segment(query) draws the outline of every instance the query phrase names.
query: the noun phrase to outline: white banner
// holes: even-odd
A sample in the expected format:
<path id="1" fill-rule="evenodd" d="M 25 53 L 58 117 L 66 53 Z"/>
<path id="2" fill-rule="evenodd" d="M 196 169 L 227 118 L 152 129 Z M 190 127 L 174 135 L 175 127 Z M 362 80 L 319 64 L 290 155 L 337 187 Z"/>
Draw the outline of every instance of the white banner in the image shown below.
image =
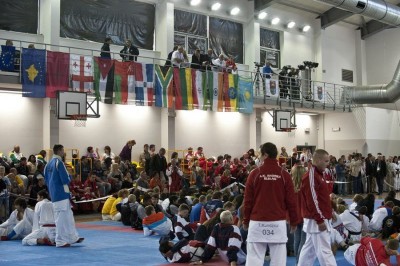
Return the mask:
<path id="1" fill-rule="evenodd" d="M 266 78 L 265 81 L 266 92 L 266 96 L 271 97 L 278 98 L 280 94 L 279 83 L 280 82 L 276 79 L 270 79 Z"/>
<path id="2" fill-rule="evenodd" d="M 326 93 L 324 83 L 316 82 L 314 82 L 313 85 L 313 97 L 314 101 L 326 102 L 325 101 Z"/>

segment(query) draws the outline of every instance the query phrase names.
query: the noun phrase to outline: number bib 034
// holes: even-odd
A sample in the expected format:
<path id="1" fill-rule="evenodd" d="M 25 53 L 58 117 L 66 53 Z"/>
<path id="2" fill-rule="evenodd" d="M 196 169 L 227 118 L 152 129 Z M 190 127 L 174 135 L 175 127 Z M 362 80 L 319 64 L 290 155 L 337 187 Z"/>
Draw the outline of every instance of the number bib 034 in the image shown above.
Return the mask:
<path id="1" fill-rule="evenodd" d="M 263 221 L 250 221 L 249 225 L 247 242 L 257 242 L 280 243 L 287 243 L 287 232 L 286 221 L 271 221 L 267 222 Z"/>

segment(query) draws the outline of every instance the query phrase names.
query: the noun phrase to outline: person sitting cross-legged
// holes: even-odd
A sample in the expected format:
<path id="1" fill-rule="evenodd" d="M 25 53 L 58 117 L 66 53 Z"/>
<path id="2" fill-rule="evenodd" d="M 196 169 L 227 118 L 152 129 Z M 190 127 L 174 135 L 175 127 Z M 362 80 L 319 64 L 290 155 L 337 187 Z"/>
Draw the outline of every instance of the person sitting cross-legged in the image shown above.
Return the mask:
<path id="1" fill-rule="evenodd" d="M 240 265 L 245 264 L 246 260 L 246 255 L 241 249 L 242 240 L 239 228 L 233 224 L 234 220 L 232 215 L 230 211 L 223 211 L 220 216 L 221 222 L 215 226 L 213 230 L 205 248 L 204 253 L 200 262 L 201 263 L 209 261 L 213 256 L 217 248 L 221 258 L 225 261 L 230 263 L 230 265 Z"/>
<path id="2" fill-rule="evenodd" d="M 2 241 L 10 240 L 21 239 L 28 235 L 32 230 L 32 225 L 33 221 L 34 211 L 27 207 L 27 203 L 24 198 L 18 197 L 14 202 L 15 210 L 11 214 L 7 221 L 0 225 L 0 235 Z"/>

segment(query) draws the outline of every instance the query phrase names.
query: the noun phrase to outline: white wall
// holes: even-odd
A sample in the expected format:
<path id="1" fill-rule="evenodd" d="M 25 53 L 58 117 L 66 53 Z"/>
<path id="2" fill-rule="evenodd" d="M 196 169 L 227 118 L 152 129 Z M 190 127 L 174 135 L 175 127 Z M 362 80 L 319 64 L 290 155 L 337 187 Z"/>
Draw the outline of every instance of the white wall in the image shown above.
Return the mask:
<path id="1" fill-rule="evenodd" d="M 273 120 L 271 116 L 267 111 L 262 114 L 261 133 L 261 143 L 270 142 L 274 143 L 278 148 L 282 146 L 286 147 L 287 151 L 291 151 L 294 146 L 301 145 L 305 145 L 306 143 L 310 146 L 318 146 L 318 133 L 317 126 L 318 116 L 301 115 L 297 114 L 296 119 L 297 129 L 289 133 L 285 132 L 276 132 L 274 127 L 272 127 Z M 310 128 L 310 133 L 305 133 L 306 128 Z"/>
<path id="2" fill-rule="evenodd" d="M 137 160 L 139 155 L 143 150 L 144 143 L 155 144 L 157 151 L 160 147 L 161 139 L 161 109 L 153 107 L 139 107 L 131 105 L 107 105 L 100 102 L 100 113 L 101 117 L 97 119 L 88 119 L 86 123 L 86 127 L 74 127 L 73 122 L 61 120 L 59 122 L 60 130 L 60 143 L 69 148 L 75 148 L 80 149 L 81 155 L 85 155 L 87 146 L 99 147 L 100 156 L 103 152 L 104 145 L 109 145 L 114 153 L 118 155 L 127 141 L 132 139 L 136 140 L 137 145 L 133 147 L 132 156 L 132 160 Z"/>
<path id="3" fill-rule="evenodd" d="M 22 97 L 21 94 L 13 94 L 1 92 L 0 95 L 0 104 L 1 108 L 0 117 L 0 121 L 2 121 L 2 126 L 0 132 L 0 153 L 3 153 L 8 156 L 8 153 L 12 150 L 14 145 L 18 145 L 21 147 L 21 151 L 25 156 L 29 156 L 31 154 L 36 154 L 43 148 L 42 141 L 42 116 L 43 112 L 42 105 L 42 99 L 26 98 Z"/>
<path id="4" fill-rule="evenodd" d="M 321 32 L 322 63 L 321 67 L 326 72 L 322 74 L 322 81 L 339 84 L 354 85 L 357 83 L 356 78 L 357 78 L 356 71 L 356 37 L 355 30 L 349 27 L 335 24 L 336 25 L 331 26 Z M 342 81 L 341 73 L 341 69 L 354 70 L 354 82 L 352 83 Z"/>
<path id="5" fill-rule="evenodd" d="M 249 142 L 250 138 L 249 133 L 249 122 L 250 116 L 238 113 L 224 113 L 196 110 L 192 111 L 176 111 L 175 130 L 175 149 L 186 149 L 191 146 L 195 149 L 199 146 L 203 146 L 206 156 L 215 156 L 222 155 L 225 153 L 231 154 L 233 156 L 240 156 L 251 148 L 256 148 L 254 147 L 249 147 Z"/>
<path id="6" fill-rule="evenodd" d="M 400 52 L 399 48 L 400 38 L 400 28 L 395 28 L 393 29 L 388 29 L 381 32 L 370 37 L 365 40 L 366 56 L 367 80 L 368 84 L 386 84 L 392 80 L 394 72 L 399 62 L 400 58 Z"/>
<path id="7" fill-rule="evenodd" d="M 283 32 L 283 46 L 281 43 L 281 59 L 282 63 L 281 66 L 287 65 L 291 65 L 297 68 L 297 66 L 303 63 L 303 61 L 314 61 L 315 56 L 314 47 L 314 43 L 313 36 L 308 34 L 304 34 L 289 32 Z"/>
<path id="8" fill-rule="evenodd" d="M 356 151 L 365 154 L 366 151 L 365 148 L 366 141 L 364 135 L 365 129 L 365 125 L 360 125 L 360 121 L 364 121 L 363 120 L 362 116 L 366 115 L 362 112 L 355 112 L 351 113 L 347 112 L 341 113 L 330 113 L 324 114 L 324 133 L 325 149 L 331 154 L 337 156 L 342 155 L 346 151 Z M 337 129 L 340 128 L 340 131 L 334 132 L 334 129 Z"/>

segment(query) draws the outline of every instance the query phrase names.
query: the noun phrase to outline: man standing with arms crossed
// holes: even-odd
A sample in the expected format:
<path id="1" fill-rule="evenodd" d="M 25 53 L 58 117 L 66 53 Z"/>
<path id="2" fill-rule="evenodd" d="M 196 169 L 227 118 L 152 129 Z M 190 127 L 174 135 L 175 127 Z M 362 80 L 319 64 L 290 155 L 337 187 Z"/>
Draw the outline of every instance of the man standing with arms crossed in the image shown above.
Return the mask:
<path id="1" fill-rule="evenodd" d="M 302 248 L 299 259 L 298 266 L 306 266 L 313 265 L 316 258 L 317 258 L 321 266 L 337 266 L 335 258 L 331 250 L 330 238 L 332 211 L 329 188 L 324 176 L 324 172 L 329 163 L 329 154 L 325 150 L 319 149 L 314 152 L 312 161 L 312 165 L 303 178 L 300 192 L 301 194 L 301 204 L 304 221 L 303 231 L 307 233 L 306 241 Z"/>
<path id="2" fill-rule="evenodd" d="M 267 142 L 261 146 L 261 153 L 264 160 L 260 166 L 252 171 L 247 179 L 244 202 L 244 210 L 243 229 L 248 230 L 247 245 L 247 251 L 246 266 L 258 266 L 264 264 L 264 260 L 267 244 L 270 248 L 271 260 L 270 266 L 279 266 L 286 265 L 287 255 L 286 249 L 287 235 L 286 217 L 288 212 L 291 227 L 291 231 L 295 231 L 296 225 L 301 221 L 296 212 L 297 205 L 295 199 L 294 188 L 291 177 L 287 171 L 278 165 L 277 157 L 278 153 L 276 146 L 272 143 Z"/>
<path id="3" fill-rule="evenodd" d="M 64 155 L 64 147 L 57 143 L 53 148 L 53 157 L 46 166 L 44 172 L 46 184 L 48 187 L 54 209 L 55 222 L 56 228 L 56 236 L 55 241 L 57 247 L 69 247 L 71 244 L 83 242 L 84 238 L 79 238 L 77 231 L 76 232 L 74 217 L 71 209 L 69 185 L 71 179 L 64 164 L 62 159 Z"/>

